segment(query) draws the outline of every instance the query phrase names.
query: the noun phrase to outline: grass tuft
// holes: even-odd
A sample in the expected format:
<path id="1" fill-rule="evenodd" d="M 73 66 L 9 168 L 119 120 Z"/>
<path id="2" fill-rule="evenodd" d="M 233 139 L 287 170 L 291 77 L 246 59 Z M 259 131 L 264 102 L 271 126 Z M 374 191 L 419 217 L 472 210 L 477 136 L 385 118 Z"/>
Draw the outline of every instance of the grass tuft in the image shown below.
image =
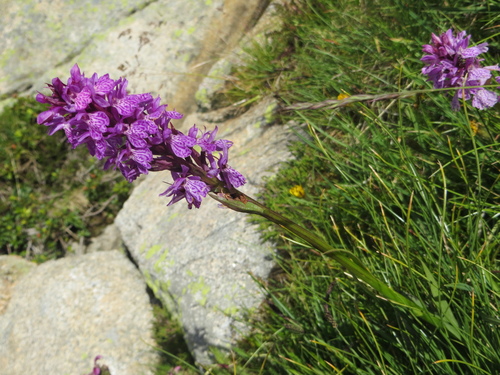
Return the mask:
<path id="1" fill-rule="evenodd" d="M 460 112 L 452 112 L 449 95 L 431 91 L 416 96 L 371 102 L 356 102 L 340 108 L 282 112 L 282 121 L 292 123 L 301 140 L 291 147 L 295 157 L 275 176 L 269 179 L 262 197 L 268 207 L 286 215 L 299 224 L 323 235 L 336 249 L 354 252 L 378 278 L 451 324 L 449 330 L 438 330 L 404 309 L 376 295 L 374 291 L 349 275 L 326 255 L 318 253 L 258 217 L 265 239 L 275 241 L 280 251 L 277 258 L 280 267 L 269 282 L 261 282 L 269 298 L 253 331 L 239 350 L 241 373 L 290 374 L 399 374 L 406 373 L 451 374 L 472 374 L 495 373 L 500 367 L 499 313 L 499 177 L 498 108 L 482 112 L 468 106 Z M 233 74 L 233 86 L 228 88 L 227 95 L 235 100 L 273 95 L 285 106 L 305 102 L 317 103 L 344 95 L 376 94 L 432 88 L 421 74 L 421 45 L 429 42 L 431 32 L 440 33 L 450 28 L 469 31 L 475 44 L 486 41 L 491 45 L 484 65 L 493 65 L 500 60 L 495 40 L 498 5 L 493 1 L 476 2 L 462 1 L 435 2 L 306 0 L 290 2 L 281 9 L 287 27 L 271 36 L 265 44 L 248 49 L 248 63 Z"/>

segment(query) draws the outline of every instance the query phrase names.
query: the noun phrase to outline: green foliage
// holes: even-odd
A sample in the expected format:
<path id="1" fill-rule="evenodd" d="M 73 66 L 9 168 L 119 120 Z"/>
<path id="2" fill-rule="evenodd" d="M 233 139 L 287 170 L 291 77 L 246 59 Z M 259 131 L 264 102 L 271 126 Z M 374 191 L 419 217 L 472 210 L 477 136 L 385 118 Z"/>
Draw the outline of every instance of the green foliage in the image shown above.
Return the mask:
<path id="1" fill-rule="evenodd" d="M 282 119 L 296 125 L 296 134 L 301 140 L 292 147 L 296 158 L 268 182 L 262 198 L 270 208 L 283 213 L 299 224 L 321 234 L 337 249 L 354 252 L 374 274 L 393 288 L 452 324 L 459 337 L 429 325 L 403 308 L 379 297 L 369 288 L 347 274 L 326 254 L 320 254 L 278 228 L 258 219 L 266 238 L 276 242 L 281 251 L 278 260 L 280 265 L 271 282 L 261 284 L 270 297 L 262 312 L 266 318 L 255 320 L 255 330 L 238 351 L 238 373 L 287 374 L 318 374 L 331 373 L 354 374 L 488 374 L 497 372 L 500 367 L 499 301 L 500 293 L 498 266 L 500 199 L 498 156 L 500 149 L 498 141 L 499 115 L 497 109 L 478 111 L 468 105 L 461 112 L 452 112 L 450 105 L 451 95 L 435 92 L 411 98 L 354 104 L 334 110 L 313 110 L 283 114 Z M 490 42 L 486 65 L 492 65 L 500 61 L 494 38 L 499 6 L 496 1 L 409 2 L 397 0 L 363 1 L 345 0 L 295 1 L 282 10 L 285 26 L 282 32 L 273 34 L 265 44 L 248 49 L 248 63 L 233 74 L 235 83 L 226 94 L 235 100 L 275 95 L 285 104 L 336 99 L 339 94 L 374 94 L 432 87 L 421 76 L 421 45 L 429 42 L 431 32 L 440 33 L 449 28 L 471 32 L 474 43 Z M 306 196 L 293 196 L 288 190 L 297 184 L 303 186 Z"/>
<path id="2" fill-rule="evenodd" d="M 159 375 L 162 374 L 174 373 L 180 375 L 197 374 L 197 369 L 192 365 L 194 361 L 184 340 L 183 335 L 182 328 L 176 320 L 163 308 L 159 305 L 153 305 L 153 311 L 155 318 L 153 333 L 155 341 L 159 348 L 160 360 L 155 369 L 155 373 Z M 179 372 L 173 372 L 176 367 L 179 367 Z"/>
<path id="3" fill-rule="evenodd" d="M 0 253 L 15 253 L 40 262 L 52 258 L 60 256 L 71 250 L 68 246 L 71 241 L 78 241 L 97 234 L 105 225 L 110 223 L 128 195 L 131 186 L 116 172 L 102 171 L 84 148 L 73 150 L 64 139 L 64 134 L 47 135 L 45 127 L 36 124 L 36 115 L 48 108 L 30 98 L 18 98 L 12 106 L 6 108 L 0 115 Z"/>

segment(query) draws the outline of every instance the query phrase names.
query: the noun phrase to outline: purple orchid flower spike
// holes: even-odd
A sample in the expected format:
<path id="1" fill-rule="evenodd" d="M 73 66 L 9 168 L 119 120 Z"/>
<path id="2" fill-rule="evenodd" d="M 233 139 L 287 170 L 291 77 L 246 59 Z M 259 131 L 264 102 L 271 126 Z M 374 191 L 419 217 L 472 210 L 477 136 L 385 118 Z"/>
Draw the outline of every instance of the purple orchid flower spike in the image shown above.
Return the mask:
<path id="1" fill-rule="evenodd" d="M 432 44 L 424 45 L 422 49 L 425 54 L 421 59 L 427 66 L 422 69 L 422 73 L 428 77 L 428 80 L 433 82 L 434 88 L 451 88 L 456 87 L 479 86 L 485 85 L 492 77 L 491 71 L 500 71 L 498 65 L 482 67 L 481 63 L 484 59 L 477 58 L 479 55 L 488 51 L 488 43 L 482 43 L 476 46 L 469 47 L 470 35 L 466 35 L 465 31 L 458 32 L 455 37 L 451 28 L 439 36 L 432 34 Z M 460 107 L 460 99 L 468 100 L 472 98 L 472 104 L 475 108 L 482 109 L 486 109 L 495 105 L 500 99 L 498 95 L 494 92 L 481 87 L 456 90 L 451 103 L 453 109 L 457 111 Z"/>
<path id="2" fill-rule="evenodd" d="M 71 70 L 66 85 L 58 78 L 54 78 L 48 87 L 52 92 L 51 96 L 40 93 L 36 96 L 37 101 L 50 105 L 49 109 L 39 114 L 37 118 L 37 123 L 47 126 L 50 135 L 60 130 L 64 131 L 68 141 L 74 148 L 85 144 L 91 155 L 104 160 L 104 169 L 112 168 L 120 170 L 126 179 L 130 182 L 151 171 L 169 170 L 175 182 L 161 195 L 172 196 L 169 205 L 186 198 L 189 208 L 199 208 L 202 200 L 210 192 L 218 193 L 224 189 L 231 191 L 247 182 L 241 174 L 227 165 L 228 151 L 233 142 L 225 140 L 214 140 L 217 130 L 199 135 L 199 130 L 195 125 L 185 134 L 178 130 L 172 125 L 171 120 L 183 118 L 182 114 L 175 111 L 166 111 L 166 105 L 160 105 L 160 98 L 154 98 L 150 93 L 132 94 L 127 93 L 128 82 L 124 77 L 114 81 L 108 74 L 99 77 L 96 72 L 89 78 L 85 77 L 76 63 Z"/>
<path id="3" fill-rule="evenodd" d="M 428 77 L 433 83 L 435 88 L 445 88 L 475 86 L 481 86 L 487 83 L 492 77 L 491 72 L 500 70 L 498 65 L 482 67 L 481 63 L 484 59 L 477 58 L 479 55 L 488 51 L 488 43 L 482 43 L 473 47 L 469 47 L 470 36 L 464 30 L 454 36 L 451 28 L 439 36 L 432 34 L 432 44 L 427 44 L 422 47 L 422 51 L 428 54 L 420 59 L 427 65 L 422 69 L 422 73 Z M 486 109 L 494 106 L 499 100 L 498 95 L 494 92 L 481 87 L 456 90 L 450 106 L 457 111 L 460 107 L 460 99 L 468 100 L 472 98 L 472 106 L 479 109 Z"/>

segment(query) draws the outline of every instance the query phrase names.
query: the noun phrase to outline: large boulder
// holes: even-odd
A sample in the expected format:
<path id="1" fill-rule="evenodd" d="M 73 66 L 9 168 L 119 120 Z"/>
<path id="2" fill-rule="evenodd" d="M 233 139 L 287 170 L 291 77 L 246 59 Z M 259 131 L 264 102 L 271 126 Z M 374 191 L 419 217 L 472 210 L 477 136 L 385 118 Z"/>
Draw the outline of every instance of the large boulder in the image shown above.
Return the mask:
<path id="1" fill-rule="evenodd" d="M 85 73 L 109 74 L 113 78 L 124 76 L 130 80 L 129 89 L 135 92 L 150 92 L 160 97 L 180 112 L 188 112 L 195 103 L 194 94 L 203 78 L 218 59 L 235 45 L 252 27 L 270 0 L 132 0 L 124 2 L 116 0 L 100 2 L 89 0 L 74 1 L 46 0 L 32 1 L 2 0 L 1 4 L 2 12 L 0 16 L 0 52 L 0 94 L 19 93 L 32 93 L 43 88 L 53 77 L 67 78 L 71 67 L 77 62 Z"/>
<path id="2" fill-rule="evenodd" d="M 38 374 L 86 374 L 91 370 L 94 356 L 102 355 L 112 374 L 129 375 L 152 374 L 151 368 L 158 360 L 152 336 L 153 315 L 143 276 L 123 254 L 116 251 L 107 251 L 50 261 L 38 266 L 21 278 L 12 289 L 12 295 L 5 311 L 0 317 L 0 374 L 5 375 Z"/>
<path id="3" fill-rule="evenodd" d="M 159 196 L 168 186 L 171 181 L 167 173 L 151 173 L 134 191 L 114 222 L 121 232 L 125 244 L 156 294 L 178 317 L 184 328 L 186 340 L 198 361 L 202 363 L 210 363 L 209 347 L 227 348 L 246 331 L 244 324 L 238 323 L 247 312 L 258 307 L 264 297 L 253 277 L 266 279 L 273 265 L 273 251 L 269 244 L 262 243 L 256 226 L 249 224 L 247 215 L 219 207 L 217 202 L 207 197 L 200 208 L 189 210 L 183 201 L 167 207 L 168 199 Z M 250 196 L 255 195 L 262 186 L 263 178 L 272 174 L 280 163 L 290 157 L 287 146 L 290 135 L 282 127 L 271 125 L 274 101 L 267 98 L 241 116 L 218 123 L 219 137 L 234 141 L 230 164 L 246 176 L 249 182 L 241 189 Z M 202 114 L 193 114 L 187 117 L 186 122 L 214 128 L 215 124 L 208 121 L 209 116 Z M 212 114 L 212 118 L 220 118 L 219 114 Z"/>
<path id="4" fill-rule="evenodd" d="M 117 0 L 102 2 L 97 5 L 95 1 L 90 0 L 70 1 L 52 0 L 30 1 L 2 0 L 1 4 L 0 27 L 0 51 L 2 51 L 0 61 L 0 93 L 5 94 L 23 91 L 34 86 L 40 76 L 57 66 L 70 64 L 75 57 L 81 54 L 90 45 L 94 43 L 96 36 L 101 35 L 135 13 L 146 6 L 150 1 L 146 0 L 131 0 L 124 2 Z"/>
<path id="5" fill-rule="evenodd" d="M 7 307 L 11 297 L 13 287 L 22 277 L 34 268 L 36 264 L 16 255 L 2 255 L 0 258 L 0 315 L 4 312 Z"/>

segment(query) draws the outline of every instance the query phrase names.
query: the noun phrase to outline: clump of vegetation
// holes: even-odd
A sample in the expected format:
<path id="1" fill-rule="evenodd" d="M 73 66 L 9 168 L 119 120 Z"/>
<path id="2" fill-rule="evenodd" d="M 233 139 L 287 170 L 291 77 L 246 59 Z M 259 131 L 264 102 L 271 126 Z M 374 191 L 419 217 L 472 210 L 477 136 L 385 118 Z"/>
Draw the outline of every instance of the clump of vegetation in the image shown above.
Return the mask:
<path id="1" fill-rule="evenodd" d="M 130 192 L 130 184 L 118 173 L 110 171 L 102 171 L 99 164 L 88 155 L 88 151 L 83 148 L 72 151 L 70 146 L 64 139 L 62 133 L 48 137 L 46 127 L 36 124 L 36 115 L 48 108 L 31 98 L 18 98 L 12 106 L 8 106 L 0 115 L 0 220 L 0 253 L 5 254 L 17 254 L 39 262 L 61 256 L 71 250 L 70 243 L 84 241 L 100 232 L 104 227 L 111 222 Z"/>
<path id="2" fill-rule="evenodd" d="M 158 304 L 153 304 L 153 311 L 155 318 L 153 333 L 155 341 L 159 348 L 160 360 L 155 369 L 155 373 L 160 374 L 177 374 L 181 375 L 196 374 L 198 370 L 193 366 L 194 360 L 190 353 L 189 348 L 184 340 L 182 328 L 176 319 L 164 308 Z"/>
<path id="3" fill-rule="evenodd" d="M 295 125 L 300 141 L 291 146 L 296 158 L 268 181 L 262 197 L 266 205 L 324 237 L 338 251 L 351 251 L 382 281 L 451 324 L 445 329 L 435 329 L 410 311 L 377 296 L 374 291 L 347 273 L 326 254 L 320 254 L 278 228 L 258 219 L 266 239 L 274 240 L 281 251 L 278 257 L 280 268 L 270 282 L 261 282 L 269 298 L 263 309 L 264 319 L 255 320 L 255 330 L 237 352 L 236 373 L 295 374 L 341 373 L 346 374 L 491 374 L 500 369 L 499 298 L 499 238 L 500 194 L 498 156 L 500 151 L 498 106 L 482 112 L 467 104 L 457 113 L 450 108 L 451 94 L 430 91 L 432 86 L 421 73 L 422 44 L 429 44 L 431 33 L 440 34 L 448 29 L 467 30 L 474 43 L 489 42 L 489 49 L 484 66 L 500 62 L 494 27 L 499 20 L 495 1 L 408 2 L 400 0 L 360 1 L 356 0 L 293 1 L 281 9 L 285 27 L 262 44 L 249 47 L 247 63 L 235 72 L 227 94 L 231 100 L 252 102 L 270 94 L 280 99 L 283 108 L 299 102 L 318 102 L 361 94 L 372 94 L 429 89 L 427 94 L 381 101 L 354 103 L 342 108 L 282 112 L 282 121 Z"/>

